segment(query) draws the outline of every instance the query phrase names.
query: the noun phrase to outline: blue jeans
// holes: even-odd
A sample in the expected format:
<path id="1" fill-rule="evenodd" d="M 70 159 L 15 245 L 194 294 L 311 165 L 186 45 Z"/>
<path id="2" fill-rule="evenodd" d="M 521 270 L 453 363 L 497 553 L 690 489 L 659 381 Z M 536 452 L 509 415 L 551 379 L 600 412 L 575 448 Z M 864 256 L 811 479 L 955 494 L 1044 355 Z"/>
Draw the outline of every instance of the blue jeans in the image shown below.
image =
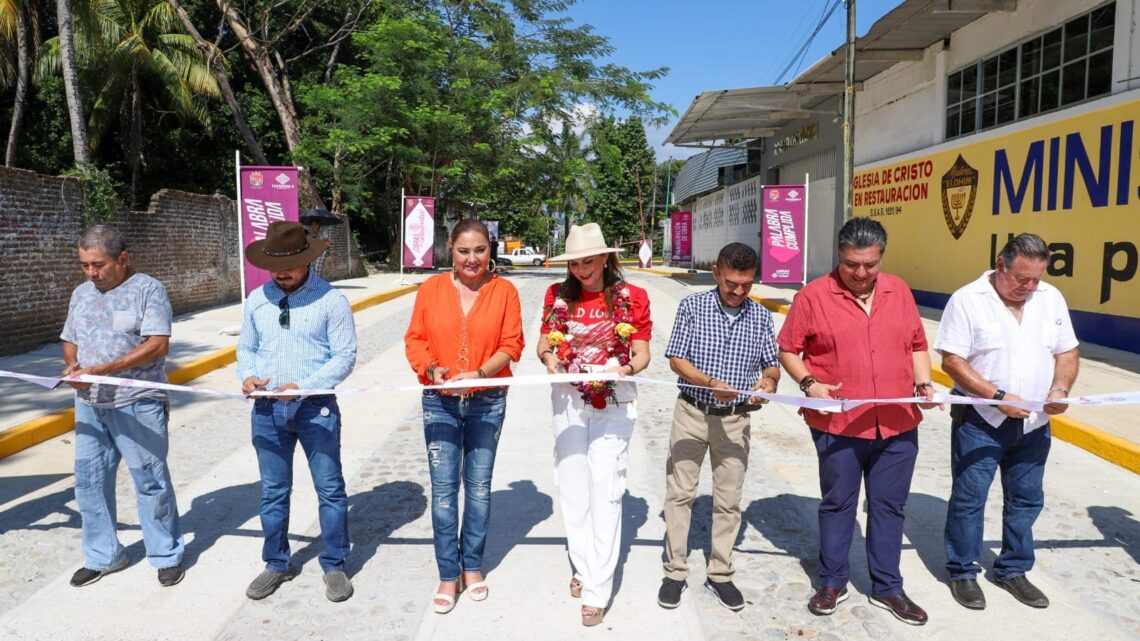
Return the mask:
<path id="1" fill-rule="evenodd" d="M 490 514 L 490 499 L 492 474 L 506 403 L 506 389 L 484 391 L 474 396 L 464 398 L 442 395 L 433 390 L 424 391 L 422 400 L 424 425 L 432 492 L 432 521 L 436 559 L 441 582 L 457 580 L 463 571 L 480 572 Z M 461 476 L 464 489 L 464 510 L 460 537 L 458 497 Z"/>
<path id="2" fill-rule="evenodd" d="M 944 536 L 948 570 L 951 580 L 974 578 L 981 569 L 978 560 L 983 550 L 983 525 L 985 502 L 997 468 L 1000 467 L 1003 493 L 1002 549 L 993 566 L 993 578 L 1005 580 L 1028 573 L 1033 568 L 1035 557 L 1032 527 L 1044 505 L 1043 479 L 1045 464 L 1051 443 L 1050 425 L 1019 435 L 1021 419 L 1007 419 L 997 428 L 992 427 L 972 408 L 968 407 L 952 420 L 952 487 Z"/>
<path id="3" fill-rule="evenodd" d="M 896 596 L 903 591 L 900 563 L 905 511 L 918 450 L 917 428 L 886 439 L 864 439 L 825 433 L 811 429 L 819 461 L 821 500 L 818 513 L 820 537 L 820 585 L 844 589 L 851 575 L 848 559 L 856 521 L 860 484 L 865 481 L 867 497 L 866 549 L 873 596 Z"/>
<path id="4" fill-rule="evenodd" d="M 340 458 L 341 415 L 334 396 L 322 395 L 294 401 L 256 400 L 252 413 L 252 440 L 256 451 L 262 484 L 260 519 L 265 539 L 262 554 L 267 569 L 281 572 L 289 568 L 290 554 L 288 539 L 290 497 L 293 481 L 293 464 L 295 447 L 299 440 L 306 456 L 318 498 L 322 545 L 319 561 L 322 571 L 342 570 L 350 550 L 347 513 L 347 496 Z"/>
<path id="5" fill-rule="evenodd" d="M 116 473 L 120 459 L 125 459 L 136 489 L 138 516 L 148 560 L 157 569 L 180 565 L 185 550 L 174 492 L 166 461 L 169 443 L 167 430 L 168 410 L 165 402 L 151 399 L 142 399 L 121 408 L 95 408 L 77 399 L 75 403 L 75 495 L 82 522 L 82 545 L 85 568 L 102 571 L 115 564 L 125 552 L 116 534 Z"/>

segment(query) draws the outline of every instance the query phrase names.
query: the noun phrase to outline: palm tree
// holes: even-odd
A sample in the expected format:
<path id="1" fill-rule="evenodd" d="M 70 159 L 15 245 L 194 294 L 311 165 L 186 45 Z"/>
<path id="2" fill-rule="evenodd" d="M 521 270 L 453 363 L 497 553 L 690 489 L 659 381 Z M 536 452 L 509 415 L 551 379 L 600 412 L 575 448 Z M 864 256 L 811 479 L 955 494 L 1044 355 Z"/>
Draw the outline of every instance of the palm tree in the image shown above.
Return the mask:
<path id="1" fill-rule="evenodd" d="M 0 41 L 14 44 L 16 60 L 13 66 L 10 53 L 0 58 L 0 87 L 16 85 L 16 93 L 5 156 L 5 166 L 13 166 L 15 161 L 16 146 L 27 101 L 27 91 L 30 72 L 28 45 L 28 25 L 23 5 L 17 0 L 0 0 Z"/>
<path id="2" fill-rule="evenodd" d="M 73 28 L 73 20 L 71 0 L 56 0 L 59 34 L 56 47 L 58 67 L 62 73 L 66 99 L 68 107 L 74 158 L 78 166 L 90 165 L 91 159 L 84 115 L 83 101 L 80 91 Z"/>
<path id="3" fill-rule="evenodd" d="M 84 78 L 88 81 L 94 100 L 88 125 L 93 145 L 96 149 L 118 119 L 127 131 L 127 153 L 131 167 L 131 202 L 134 203 L 142 164 L 142 131 L 144 106 L 161 103 L 183 117 L 208 127 L 210 121 L 204 99 L 220 96 L 218 85 L 193 39 L 185 33 L 174 10 L 163 0 L 93 0 L 91 20 L 79 20 L 83 32 L 78 49 L 85 64 Z M 60 68 L 62 40 L 53 40 L 46 42 L 38 73 L 54 72 Z"/>

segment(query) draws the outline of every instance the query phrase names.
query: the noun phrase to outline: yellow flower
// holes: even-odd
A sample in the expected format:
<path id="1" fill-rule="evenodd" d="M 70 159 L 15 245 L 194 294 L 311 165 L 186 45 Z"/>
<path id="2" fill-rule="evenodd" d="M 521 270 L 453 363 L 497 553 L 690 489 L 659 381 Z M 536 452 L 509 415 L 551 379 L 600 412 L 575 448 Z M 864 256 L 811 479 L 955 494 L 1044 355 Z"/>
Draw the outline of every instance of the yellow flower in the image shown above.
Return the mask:
<path id="1" fill-rule="evenodd" d="M 632 325 L 628 323 L 620 323 L 615 326 L 615 333 L 616 333 L 623 338 L 628 338 L 636 332 L 636 328 Z"/>
<path id="2" fill-rule="evenodd" d="M 557 346 L 566 341 L 566 337 L 562 332 L 558 331 L 551 331 L 547 336 L 547 340 L 551 346 Z"/>

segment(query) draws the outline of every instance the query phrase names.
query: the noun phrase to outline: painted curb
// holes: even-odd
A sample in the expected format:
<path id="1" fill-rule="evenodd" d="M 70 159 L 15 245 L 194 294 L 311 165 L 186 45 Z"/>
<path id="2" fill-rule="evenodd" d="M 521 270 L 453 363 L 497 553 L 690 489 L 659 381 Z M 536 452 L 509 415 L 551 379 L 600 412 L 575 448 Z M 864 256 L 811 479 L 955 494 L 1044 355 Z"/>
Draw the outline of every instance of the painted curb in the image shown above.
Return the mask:
<path id="1" fill-rule="evenodd" d="M 684 272 L 677 272 L 653 268 L 646 268 L 634 267 L 633 270 L 640 273 L 646 273 L 673 278 L 688 280 L 694 279 L 697 275 Z"/>
<path id="2" fill-rule="evenodd" d="M 74 429 L 74 408 L 69 408 L 31 420 L 8 429 L 0 434 L 0 459 L 4 458 L 50 439 L 64 434 Z M 236 347 L 227 347 L 186 363 L 168 372 L 167 376 L 170 383 L 178 385 L 184 384 L 215 370 L 236 362 Z M 371 295 L 350 304 L 354 313 L 416 291 L 420 285 L 415 283 L 403 287 Z"/>

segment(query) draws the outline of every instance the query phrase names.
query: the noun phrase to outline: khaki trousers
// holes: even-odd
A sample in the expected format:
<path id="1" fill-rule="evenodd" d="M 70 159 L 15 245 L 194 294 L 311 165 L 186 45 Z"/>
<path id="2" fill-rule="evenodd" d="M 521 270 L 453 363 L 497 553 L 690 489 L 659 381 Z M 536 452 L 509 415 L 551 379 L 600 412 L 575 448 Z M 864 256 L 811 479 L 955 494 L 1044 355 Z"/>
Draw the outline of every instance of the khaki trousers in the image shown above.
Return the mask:
<path id="1" fill-rule="evenodd" d="M 714 582 L 729 581 L 733 574 L 731 555 L 741 522 L 740 502 L 750 447 L 750 418 L 748 414 L 724 416 L 709 416 L 680 398 L 676 402 L 670 438 L 670 455 L 666 465 L 667 491 L 664 508 L 666 526 L 664 571 L 667 577 L 676 580 L 685 580 L 689 573 L 687 557 L 692 504 L 696 496 L 701 467 L 707 450 L 710 455 L 714 484 L 713 496 L 711 556 L 708 563 L 707 577 Z"/>

